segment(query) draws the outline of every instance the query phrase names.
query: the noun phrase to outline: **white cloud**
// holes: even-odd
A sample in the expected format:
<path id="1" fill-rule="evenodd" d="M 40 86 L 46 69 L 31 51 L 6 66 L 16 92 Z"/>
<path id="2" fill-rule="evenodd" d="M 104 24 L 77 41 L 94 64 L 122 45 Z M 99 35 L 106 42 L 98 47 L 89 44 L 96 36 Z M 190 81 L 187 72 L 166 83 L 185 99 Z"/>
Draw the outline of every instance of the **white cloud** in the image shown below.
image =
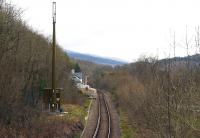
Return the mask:
<path id="1" fill-rule="evenodd" d="M 166 53 L 173 52 L 169 45 L 170 41 L 171 41 L 170 30 L 176 31 L 177 39 L 178 43 L 183 43 L 185 35 L 185 27 L 187 24 L 189 35 L 193 36 L 194 31 L 194 27 L 200 24 L 200 18 L 198 18 L 200 11 L 199 7 L 200 3 L 198 0 L 120 0 L 57 0 L 57 39 L 60 45 L 66 49 L 109 57 L 115 57 L 131 61 L 138 58 L 142 54 L 155 54 L 159 53 L 159 57 L 163 58 Z M 52 1 L 46 0 L 12 0 L 12 2 L 26 10 L 24 14 L 24 19 L 28 21 L 28 24 L 47 35 L 51 35 L 52 30 L 51 8 Z M 183 48 L 177 47 L 177 55 L 185 55 L 185 51 Z"/>

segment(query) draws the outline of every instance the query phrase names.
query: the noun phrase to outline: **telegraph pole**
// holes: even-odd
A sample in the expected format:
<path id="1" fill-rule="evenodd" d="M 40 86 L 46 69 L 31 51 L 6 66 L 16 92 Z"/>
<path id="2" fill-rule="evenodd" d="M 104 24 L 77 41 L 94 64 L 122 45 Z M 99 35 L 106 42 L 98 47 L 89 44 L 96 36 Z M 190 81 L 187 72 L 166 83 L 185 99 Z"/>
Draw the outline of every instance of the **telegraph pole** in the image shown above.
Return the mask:
<path id="1" fill-rule="evenodd" d="M 174 59 L 176 55 L 175 56 L 176 52 L 176 41 L 175 30 L 174 33 L 174 39 L 173 43 L 174 53 Z"/>
<path id="2" fill-rule="evenodd" d="M 53 36 L 52 41 L 53 39 L 52 46 L 52 87 L 50 88 L 44 88 L 43 102 L 45 103 L 45 108 L 48 103 L 49 112 L 50 111 L 54 111 L 52 112 L 56 111 L 59 112 L 61 108 L 60 109 L 61 103 L 61 99 L 60 101 L 61 96 L 61 92 L 62 88 L 57 88 L 56 85 L 56 70 L 55 66 L 56 60 L 56 2 L 53 2 L 52 9 L 53 25 Z"/>
<path id="3" fill-rule="evenodd" d="M 187 52 L 187 60 L 186 62 L 187 66 L 188 71 L 189 69 L 189 45 L 188 38 L 187 25 L 186 26 L 186 33 L 185 40 Z"/>
<path id="4" fill-rule="evenodd" d="M 53 2 L 52 13 L 53 13 L 52 18 L 53 16 L 53 36 L 52 51 L 52 86 L 53 96 L 54 98 L 56 87 L 56 83 L 55 78 L 56 80 L 55 75 L 56 77 L 55 72 L 55 57 L 56 59 L 55 54 L 56 48 L 55 50 L 56 45 L 55 26 L 56 28 L 55 24 L 56 26 L 56 2 Z"/>

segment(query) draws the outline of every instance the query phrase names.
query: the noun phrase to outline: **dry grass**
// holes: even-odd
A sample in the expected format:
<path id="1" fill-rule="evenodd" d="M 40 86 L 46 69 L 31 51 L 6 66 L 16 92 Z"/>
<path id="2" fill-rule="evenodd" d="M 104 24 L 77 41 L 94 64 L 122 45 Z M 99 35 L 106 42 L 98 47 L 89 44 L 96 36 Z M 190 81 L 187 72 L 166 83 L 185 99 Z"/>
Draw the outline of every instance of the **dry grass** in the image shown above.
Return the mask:
<path id="1" fill-rule="evenodd" d="M 79 105 L 67 104 L 63 105 L 63 108 L 66 113 L 62 114 L 53 114 L 55 115 L 44 113 L 39 117 L 32 120 L 28 122 L 24 126 L 18 127 L 16 127 L 16 125 L 12 127 L 10 126 L 6 127 L 4 124 L 4 126 L 0 126 L 0 133 L 2 138 L 10 138 L 14 137 L 27 138 L 36 138 L 34 137 L 43 138 L 52 138 L 57 137 L 55 138 L 72 137 L 79 137 L 82 130 L 83 130 L 85 121 L 85 117 L 87 113 L 87 109 L 89 105 L 89 100 L 86 100 L 83 106 Z"/>

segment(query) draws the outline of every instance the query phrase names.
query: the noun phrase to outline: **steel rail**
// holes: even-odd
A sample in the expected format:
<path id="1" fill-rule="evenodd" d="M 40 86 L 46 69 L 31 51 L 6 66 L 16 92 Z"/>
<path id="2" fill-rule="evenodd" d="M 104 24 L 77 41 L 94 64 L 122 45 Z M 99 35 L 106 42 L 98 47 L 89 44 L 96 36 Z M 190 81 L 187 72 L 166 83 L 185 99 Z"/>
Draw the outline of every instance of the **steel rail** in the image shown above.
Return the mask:
<path id="1" fill-rule="evenodd" d="M 110 113 L 109 109 L 108 104 L 105 99 L 105 96 L 102 92 L 104 103 L 105 103 L 108 116 L 108 138 L 110 138 L 111 130 L 111 120 Z"/>
<path id="2" fill-rule="evenodd" d="M 99 95 L 98 96 L 98 120 L 96 126 L 95 132 L 93 136 L 93 138 L 96 138 L 98 133 L 101 119 L 101 107 Z"/>
<path id="3" fill-rule="evenodd" d="M 99 129 L 100 125 L 100 123 L 104 123 L 100 121 L 102 121 L 101 116 L 101 106 L 105 105 L 106 110 L 108 119 L 108 133 L 107 131 L 108 135 L 107 133 L 107 138 L 110 138 L 111 132 L 111 119 L 109 109 L 108 104 L 105 99 L 105 95 L 101 92 L 102 98 L 100 98 L 100 92 L 98 92 L 98 120 L 96 126 L 96 128 L 94 133 L 93 138 L 97 138 L 98 136 Z"/>

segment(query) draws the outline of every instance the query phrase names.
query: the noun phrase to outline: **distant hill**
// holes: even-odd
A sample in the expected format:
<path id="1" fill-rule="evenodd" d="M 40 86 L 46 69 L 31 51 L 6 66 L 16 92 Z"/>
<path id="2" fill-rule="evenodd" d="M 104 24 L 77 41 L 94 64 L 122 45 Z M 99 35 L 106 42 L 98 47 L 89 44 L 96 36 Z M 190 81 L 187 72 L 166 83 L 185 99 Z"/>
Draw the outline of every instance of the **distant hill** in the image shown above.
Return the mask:
<path id="1" fill-rule="evenodd" d="M 101 56 L 92 55 L 84 54 L 70 51 L 66 51 L 66 52 L 70 58 L 72 58 L 85 61 L 92 62 L 97 64 L 106 65 L 114 66 L 119 65 L 127 64 L 127 62 L 117 60 L 108 58 L 100 57 Z"/>
<path id="2" fill-rule="evenodd" d="M 193 62 L 197 62 L 200 63 L 200 54 L 193 54 L 195 55 L 191 55 L 187 57 L 187 56 L 182 57 L 178 57 L 170 58 L 171 59 L 170 60 L 180 62 L 181 61 L 182 62 L 183 61 L 187 61 L 188 60 Z M 162 59 L 159 61 L 163 62 L 167 60 L 169 60 L 168 58 L 164 58 L 166 59 Z"/>
<path id="3" fill-rule="evenodd" d="M 187 61 L 190 68 L 199 67 L 200 63 L 200 54 L 194 54 L 196 55 L 191 55 L 187 57 L 188 56 L 183 57 L 179 57 L 171 58 L 170 60 L 173 64 L 172 63 L 173 68 L 183 68 L 187 66 Z M 158 62 L 164 64 L 170 61 L 169 60 L 169 59 L 163 59 Z"/>
<path id="4" fill-rule="evenodd" d="M 166 70 L 166 68 L 169 64 L 170 62 L 171 66 L 171 69 L 174 70 L 187 69 L 187 68 L 191 69 L 198 68 L 200 67 L 200 54 L 194 54 L 196 55 L 192 55 L 183 57 L 168 58 L 163 59 L 155 61 L 154 63 L 157 65 L 158 65 L 159 69 L 164 70 Z M 120 68 L 125 69 L 129 71 L 133 71 L 134 70 L 139 66 L 143 66 L 143 65 L 147 67 L 149 66 L 152 61 L 150 60 L 151 61 L 145 60 L 141 60 L 143 61 L 137 61 L 133 63 L 127 64 L 125 65 L 120 67 Z"/>

